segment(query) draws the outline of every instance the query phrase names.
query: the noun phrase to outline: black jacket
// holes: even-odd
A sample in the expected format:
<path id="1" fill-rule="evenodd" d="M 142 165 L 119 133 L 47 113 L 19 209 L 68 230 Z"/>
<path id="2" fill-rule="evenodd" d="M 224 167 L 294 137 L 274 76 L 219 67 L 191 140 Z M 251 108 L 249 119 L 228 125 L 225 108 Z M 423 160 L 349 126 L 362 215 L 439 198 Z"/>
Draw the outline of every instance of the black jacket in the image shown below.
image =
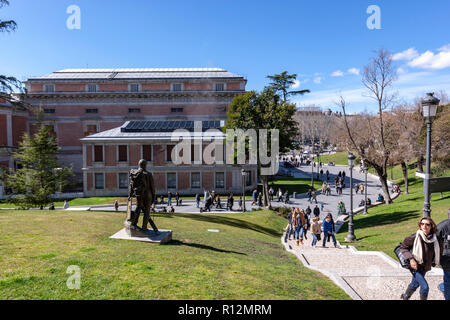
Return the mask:
<path id="1" fill-rule="evenodd" d="M 418 271 L 424 274 L 429 271 L 435 266 L 434 261 L 435 254 L 434 249 L 434 243 L 427 243 L 423 241 L 421 237 L 419 237 L 422 246 L 423 258 L 423 263 L 418 265 Z M 400 248 L 406 259 L 412 259 L 413 257 L 412 253 L 414 241 L 415 241 L 416 233 L 415 233 L 405 238 L 405 240 L 401 243 Z"/>
<path id="2" fill-rule="evenodd" d="M 320 209 L 317 207 L 316 206 L 313 210 L 313 212 L 315 216 L 319 216 L 320 214 Z"/>
<path id="3" fill-rule="evenodd" d="M 443 269 L 448 272 L 450 271 L 450 219 L 447 219 L 438 224 L 437 228 L 438 228 L 437 236 L 441 245 L 441 252 L 440 263 Z"/>

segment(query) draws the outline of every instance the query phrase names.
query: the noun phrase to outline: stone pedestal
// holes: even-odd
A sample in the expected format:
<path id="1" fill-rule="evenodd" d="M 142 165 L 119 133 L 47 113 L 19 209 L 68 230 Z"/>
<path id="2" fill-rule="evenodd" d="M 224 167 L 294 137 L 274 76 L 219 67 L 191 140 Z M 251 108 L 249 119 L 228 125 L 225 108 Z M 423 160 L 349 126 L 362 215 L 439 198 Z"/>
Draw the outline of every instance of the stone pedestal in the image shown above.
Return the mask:
<path id="1" fill-rule="evenodd" d="M 124 228 L 109 238 L 113 239 L 132 240 L 152 243 L 156 243 L 163 244 L 172 241 L 172 230 L 159 230 L 157 234 L 152 230 L 141 231 L 135 230 L 129 230 L 128 228 Z"/>

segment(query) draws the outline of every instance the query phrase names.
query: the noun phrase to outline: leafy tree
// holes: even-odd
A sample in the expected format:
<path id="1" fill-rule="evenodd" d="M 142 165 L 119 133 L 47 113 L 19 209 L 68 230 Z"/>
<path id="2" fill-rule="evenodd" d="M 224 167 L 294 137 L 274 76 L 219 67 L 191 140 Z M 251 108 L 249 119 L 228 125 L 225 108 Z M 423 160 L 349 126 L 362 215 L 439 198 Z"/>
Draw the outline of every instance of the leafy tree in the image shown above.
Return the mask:
<path id="1" fill-rule="evenodd" d="M 38 132 L 31 137 L 28 133 L 25 133 L 17 151 L 13 155 L 19 168 L 15 172 L 11 171 L 6 177 L 6 185 L 19 195 L 15 197 L 10 197 L 9 201 L 15 203 L 24 208 L 29 208 L 35 206 L 44 206 L 51 202 L 51 195 L 66 185 L 68 180 L 72 175 L 72 168 L 59 166 L 56 155 L 59 149 L 54 135 L 49 126 L 41 126 Z"/>
<path id="2" fill-rule="evenodd" d="M 295 112 L 295 104 L 289 103 L 280 99 L 280 96 L 271 88 L 266 88 L 261 92 L 251 91 L 239 96 L 235 97 L 231 103 L 227 116 L 227 120 L 225 129 L 241 129 L 245 131 L 251 129 L 267 129 L 270 135 L 269 129 L 279 129 L 279 152 L 285 152 L 291 150 L 295 145 L 298 135 L 298 128 L 294 118 Z M 259 152 L 258 151 L 257 160 L 258 170 L 263 184 L 264 206 L 270 206 L 268 194 L 268 180 L 269 176 L 261 174 L 261 168 L 268 167 L 272 164 L 262 165 Z M 263 142 L 257 133 L 257 143 L 258 149 Z M 267 143 L 269 154 L 276 151 L 271 149 L 270 143 Z M 272 136 L 268 136 L 269 142 Z M 278 160 L 278 154 L 274 157 Z"/>
<path id="3" fill-rule="evenodd" d="M 0 98 L 1 98 L 9 102 L 15 106 L 24 106 L 24 104 L 15 97 L 10 94 L 16 89 L 23 93 L 24 90 L 21 82 L 14 77 L 0 74 Z M 8 33 L 17 30 L 17 23 L 13 20 L 0 20 L 0 33 L 6 32 Z M 5 6 L 9 5 L 9 0 L 0 0 L 0 9 Z"/>
<path id="4" fill-rule="evenodd" d="M 270 83 L 269 86 L 275 93 L 281 92 L 283 97 L 283 101 L 287 101 L 288 96 L 295 95 L 302 95 L 306 93 L 310 93 L 310 90 L 288 91 L 290 87 L 294 84 L 298 74 L 288 74 L 287 70 L 280 74 L 268 75 L 267 78 L 272 80 L 273 82 Z"/>

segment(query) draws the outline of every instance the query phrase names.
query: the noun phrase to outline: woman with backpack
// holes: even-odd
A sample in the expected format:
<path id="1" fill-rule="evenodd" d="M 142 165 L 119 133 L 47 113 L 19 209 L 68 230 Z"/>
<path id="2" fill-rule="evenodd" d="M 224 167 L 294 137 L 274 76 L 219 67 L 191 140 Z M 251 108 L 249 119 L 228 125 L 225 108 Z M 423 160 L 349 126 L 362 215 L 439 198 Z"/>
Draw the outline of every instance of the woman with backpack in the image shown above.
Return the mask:
<path id="1" fill-rule="evenodd" d="M 312 244 L 313 248 L 316 244 L 318 240 L 319 242 L 321 239 L 321 228 L 322 224 L 319 220 L 319 217 L 316 217 L 312 219 L 313 223 L 311 225 L 311 231 L 313 238 Z"/>
<path id="2" fill-rule="evenodd" d="M 400 251 L 406 259 L 408 259 L 410 263 L 410 271 L 412 274 L 412 281 L 409 285 L 405 293 L 401 294 L 401 299 L 408 300 L 416 290 L 420 287 L 420 300 L 427 300 L 429 291 L 429 287 L 425 277 L 426 273 L 433 267 L 440 264 L 440 254 L 441 250 L 439 242 L 436 235 L 437 227 L 433 220 L 428 217 L 423 217 L 418 224 L 419 229 L 413 234 L 405 238 L 405 239 L 400 246 Z"/>

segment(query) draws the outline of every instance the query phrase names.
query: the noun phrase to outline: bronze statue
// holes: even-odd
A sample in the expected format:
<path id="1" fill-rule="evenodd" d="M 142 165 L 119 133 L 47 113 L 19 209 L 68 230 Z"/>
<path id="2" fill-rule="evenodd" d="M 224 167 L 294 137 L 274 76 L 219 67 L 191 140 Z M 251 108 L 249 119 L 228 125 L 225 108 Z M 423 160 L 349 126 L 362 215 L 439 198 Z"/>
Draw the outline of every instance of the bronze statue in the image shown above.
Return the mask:
<path id="1" fill-rule="evenodd" d="M 135 234 L 141 232 L 148 232 L 147 226 L 149 222 L 155 233 L 158 233 L 158 229 L 150 217 L 150 211 L 156 197 L 154 183 L 152 174 L 146 170 L 147 161 L 142 159 L 139 162 L 139 169 L 132 169 L 129 176 L 130 178 L 128 203 L 129 202 L 127 213 L 127 220 L 125 223 L 127 230 L 130 234 Z M 131 211 L 131 200 L 134 195 L 137 201 L 136 208 L 134 212 Z M 142 228 L 137 226 L 141 210 L 144 214 Z"/>

